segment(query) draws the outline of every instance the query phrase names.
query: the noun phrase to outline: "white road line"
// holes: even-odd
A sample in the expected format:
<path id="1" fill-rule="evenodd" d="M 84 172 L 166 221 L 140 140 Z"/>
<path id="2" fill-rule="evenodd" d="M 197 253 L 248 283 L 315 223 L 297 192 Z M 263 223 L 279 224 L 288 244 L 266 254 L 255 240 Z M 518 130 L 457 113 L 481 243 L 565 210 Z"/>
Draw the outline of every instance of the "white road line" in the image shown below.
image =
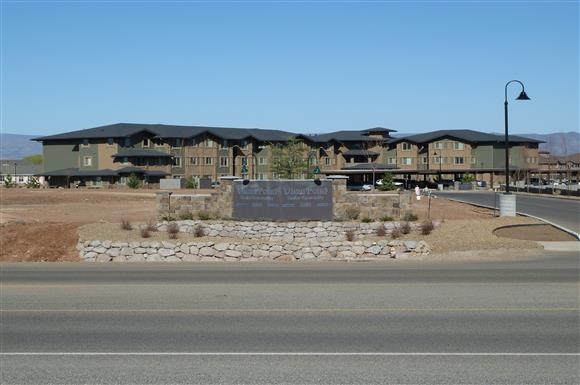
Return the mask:
<path id="1" fill-rule="evenodd" d="M 467 352 L 463 353 L 457 352 L 0 352 L 0 356 L 107 356 L 211 356 L 316 356 L 345 356 L 349 357 L 364 356 L 467 356 L 496 356 L 500 357 L 521 356 L 541 357 L 562 356 L 580 356 L 580 353 L 557 353 L 535 352 Z"/>

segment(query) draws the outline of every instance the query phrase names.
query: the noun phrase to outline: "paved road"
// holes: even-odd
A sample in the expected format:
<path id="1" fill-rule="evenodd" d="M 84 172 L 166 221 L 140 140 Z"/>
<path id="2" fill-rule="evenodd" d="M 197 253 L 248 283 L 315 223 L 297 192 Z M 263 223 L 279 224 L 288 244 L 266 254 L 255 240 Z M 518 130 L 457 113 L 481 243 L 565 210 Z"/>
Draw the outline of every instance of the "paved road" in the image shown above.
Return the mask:
<path id="1" fill-rule="evenodd" d="M 574 199 L 563 199 L 530 195 L 517 194 L 516 205 L 517 212 L 544 219 L 576 234 L 580 234 L 580 200 Z M 496 200 L 495 192 L 437 192 L 435 194 L 443 197 L 491 207 L 495 207 L 499 208 L 499 195 Z"/>
<path id="2" fill-rule="evenodd" d="M 580 312 L 578 255 L 555 254 L 536 261 L 477 264 L 420 264 L 405 262 L 350 264 L 259 265 L 254 264 L 142 265 L 33 264 L 1 265 L 1 321 L 0 384 L 87 384 L 125 384 L 215 384 L 230 383 L 271 384 L 498 383 L 580 383 Z"/>

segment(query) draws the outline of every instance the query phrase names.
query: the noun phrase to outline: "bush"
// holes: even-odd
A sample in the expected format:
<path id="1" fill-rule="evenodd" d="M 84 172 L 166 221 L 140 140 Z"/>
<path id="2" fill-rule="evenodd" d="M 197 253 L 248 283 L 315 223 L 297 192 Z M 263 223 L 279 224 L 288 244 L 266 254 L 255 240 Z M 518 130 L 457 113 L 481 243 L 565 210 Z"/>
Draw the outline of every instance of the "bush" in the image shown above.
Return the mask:
<path id="1" fill-rule="evenodd" d="M 173 222 L 172 222 L 168 224 L 167 229 L 168 237 L 171 239 L 177 239 L 179 231 L 179 227 L 177 223 Z"/>
<path id="2" fill-rule="evenodd" d="M 345 233 L 346 239 L 349 241 L 353 241 L 355 238 L 355 230 L 353 229 L 347 229 Z"/>
<path id="3" fill-rule="evenodd" d="M 193 220 L 194 218 L 193 213 L 189 212 L 180 212 L 179 214 L 179 218 L 182 220 Z"/>
<path id="4" fill-rule="evenodd" d="M 142 228 L 141 227 L 140 233 L 142 238 L 149 238 L 151 236 L 149 228 L 147 226 Z"/>
<path id="5" fill-rule="evenodd" d="M 161 219 L 168 222 L 174 221 L 176 219 L 170 214 L 166 214 L 162 216 Z"/>
<path id="6" fill-rule="evenodd" d="M 205 231 L 203 227 L 202 226 L 198 224 L 194 229 L 194 236 L 197 237 L 203 237 L 205 235 Z"/>
<path id="7" fill-rule="evenodd" d="M 409 222 L 405 222 L 401 225 L 400 230 L 402 234 L 409 234 L 411 230 L 411 227 Z"/>
<path id="8" fill-rule="evenodd" d="M 364 218 L 363 219 L 362 217 L 361 222 L 365 223 L 369 223 L 373 222 L 373 219 L 366 217 Z"/>
<path id="9" fill-rule="evenodd" d="M 395 226 L 392 230 L 391 233 L 391 237 L 394 239 L 398 239 L 401 235 L 401 230 L 399 226 Z"/>
<path id="10" fill-rule="evenodd" d="M 131 188 L 132 189 L 136 189 L 140 187 L 141 185 L 141 180 L 133 173 L 131 173 L 126 182 L 127 187 Z"/>
<path id="11" fill-rule="evenodd" d="M 4 179 L 4 184 L 5 188 L 11 188 L 16 186 L 16 184 L 13 180 L 11 175 L 8 174 Z"/>
<path id="12" fill-rule="evenodd" d="M 394 218 L 388 215 L 387 215 L 380 217 L 380 221 L 385 222 L 393 221 L 394 219 Z"/>
<path id="13" fill-rule="evenodd" d="M 146 227 L 147 230 L 151 232 L 157 232 L 158 228 L 157 230 L 156 224 L 151 221 L 148 221 L 145 227 Z"/>
<path id="14" fill-rule="evenodd" d="M 359 217 L 360 213 L 360 209 L 358 207 L 354 206 L 350 206 L 346 208 L 345 213 L 347 218 L 351 220 L 355 220 Z"/>
<path id="15" fill-rule="evenodd" d="M 29 188 L 40 188 L 40 183 L 36 177 L 31 177 L 26 183 L 26 187 Z"/>
<path id="16" fill-rule="evenodd" d="M 190 177 L 186 179 L 185 188 L 188 189 L 193 189 L 197 188 L 197 181 L 192 177 Z"/>
<path id="17" fill-rule="evenodd" d="M 403 220 L 409 222 L 416 221 L 418 218 L 419 217 L 415 214 L 411 212 L 406 212 L 403 218 Z"/>
<path id="18" fill-rule="evenodd" d="M 211 219 L 211 214 L 207 211 L 201 210 L 203 211 L 199 211 L 197 215 L 200 220 L 207 220 Z"/>
<path id="19" fill-rule="evenodd" d="M 129 220 L 128 220 L 124 218 L 122 219 L 121 220 L 121 229 L 124 230 L 132 230 L 132 225 Z"/>
<path id="20" fill-rule="evenodd" d="M 430 220 L 426 220 L 422 222 L 421 227 L 421 233 L 424 235 L 428 235 L 433 231 L 434 227 L 434 225 L 432 221 Z"/>
<path id="21" fill-rule="evenodd" d="M 466 184 L 467 184 L 471 183 L 475 181 L 475 177 L 473 174 L 467 173 L 463 175 L 461 179 L 461 183 Z"/>
<path id="22" fill-rule="evenodd" d="M 379 236 L 385 236 L 386 234 L 386 230 L 384 226 L 382 225 L 376 229 L 376 235 Z"/>

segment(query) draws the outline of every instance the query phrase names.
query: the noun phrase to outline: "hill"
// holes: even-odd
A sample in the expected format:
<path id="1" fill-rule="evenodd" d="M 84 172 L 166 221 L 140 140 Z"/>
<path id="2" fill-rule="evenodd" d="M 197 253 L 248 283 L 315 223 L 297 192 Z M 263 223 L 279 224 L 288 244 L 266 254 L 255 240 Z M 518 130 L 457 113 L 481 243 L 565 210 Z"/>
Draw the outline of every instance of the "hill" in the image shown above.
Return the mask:
<path id="1" fill-rule="evenodd" d="M 18 160 L 30 155 L 42 154 L 42 146 L 40 142 L 31 141 L 32 138 L 38 137 L 38 135 L 25 135 L 2 133 L 0 135 L 0 159 Z"/>

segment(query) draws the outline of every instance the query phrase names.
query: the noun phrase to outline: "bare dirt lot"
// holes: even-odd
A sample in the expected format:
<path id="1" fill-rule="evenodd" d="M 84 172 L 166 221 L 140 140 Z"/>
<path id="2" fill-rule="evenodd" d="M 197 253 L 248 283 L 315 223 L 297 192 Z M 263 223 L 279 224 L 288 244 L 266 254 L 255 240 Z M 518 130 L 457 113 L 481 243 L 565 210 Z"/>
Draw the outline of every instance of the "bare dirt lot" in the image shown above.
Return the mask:
<path id="1" fill-rule="evenodd" d="M 107 227 L 112 234 L 118 233 L 121 237 L 120 223 L 122 219 L 135 223 L 143 223 L 156 220 L 155 192 L 150 190 L 115 191 L 46 189 L 42 190 L 20 189 L 0 189 L 0 261 L 79 261 L 76 246 L 80 232 L 83 239 L 91 239 L 93 229 Z M 568 235 L 550 226 L 546 226 L 535 220 L 521 217 L 509 218 L 497 218 L 492 211 L 439 198 L 432 199 L 429 209 L 429 199 L 423 197 L 422 201 L 413 201 L 412 210 L 422 221 L 428 218 L 441 223 L 430 235 L 408 234 L 409 239 L 424 239 L 432 248 L 435 255 L 450 255 L 459 253 L 464 256 L 477 257 L 483 251 L 489 255 L 496 253 L 504 255 L 506 249 L 512 250 L 511 255 L 528 254 L 538 250 L 538 244 L 533 240 L 572 240 Z M 527 225 L 504 229 L 494 234 L 495 229 L 512 225 Z"/>

